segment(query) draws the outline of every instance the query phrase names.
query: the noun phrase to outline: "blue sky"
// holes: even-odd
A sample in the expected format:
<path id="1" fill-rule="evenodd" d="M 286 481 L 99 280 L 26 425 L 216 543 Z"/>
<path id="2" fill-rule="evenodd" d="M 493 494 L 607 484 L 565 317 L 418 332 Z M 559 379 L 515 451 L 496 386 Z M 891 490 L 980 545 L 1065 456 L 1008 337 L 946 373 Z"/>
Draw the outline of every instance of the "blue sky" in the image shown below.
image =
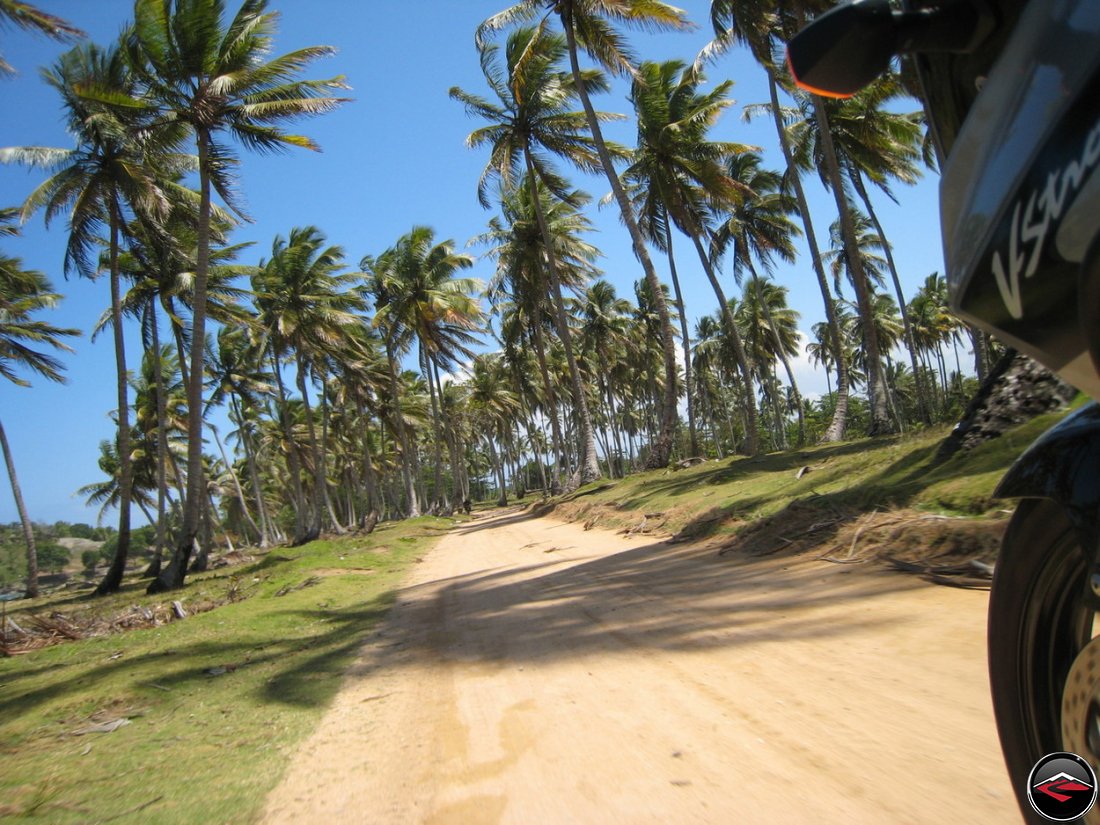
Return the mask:
<path id="1" fill-rule="evenodd" d="M 344 246 L 350 269 L 367 253 L 377 254 L 416 224 L 432 225 L 438 239 L 453 238 L 460 247 L 483 230 L 492 214 L 478 206 L 475 189 L 486 155 L 465 148 L 464 137 L 477 125 L 447 93 L 453 84 L 480 95 L 486 91 L 472 37 L 479 22 L 508 5 L 500 0 L 367 0 L 272 0 L 281 17 L 275 49 L 279 53 L 309 45 L 332 45 L 338 54 L 315 63 L 306 75 L 315 78 L 346 74 L 354 101 L 327 115 L 299 123 L 298 130 L 316 139 L 323 152 L 296 151 L 272 156 L 241 155 L 240 188 L 254 222 L 240 227 L 232 241 L 256 243 L 240 260 L 251 264 L 268 255 L 273 238 L 296 226 L 317 225 L 332 242 Z M 113 435 L 109 413 L 116 406 L 113 352 L 109 334 L 91 343 L 86 335 L 73 343 L 77 352 L 66 357 L 70 382 L 59 387 L 38 380 L 30 390 L 0 382 L 0 412 L 13 448 L 28 508 L 34 520 L 94 521 L 96 513 L 73 494 L 79 486 L 98 480 L 98 442 Z M 38 67 L 51 64 L 66 46 L 7 28 L 0 31 L 0 52 L 21 74 L 0 82 L 0 97 L 5 115 L 0 129 L 0 145 L 70 146 L 56 96 L 38 77 Z M 932 175 L 914 187 L 898 190 L 900 206 L 880 197 L 876 203 L 895 252 L 908 297 L 931 271 L 944 271 L 936 205 L 938 180 Z M 65 237 L 63 219 L 46 231 L 40 214 L 24 227 L 23 237 L 4 242 L 4 252 L 47 274 L 66 297 L 49 321 L 89 332 L 109 301 L 107 281 L 65 280 L 61 268 Z M 742 122 L 742 105 L 768 100 L 763 72 L 743 54 L 725 56 L 708 71 L 712 81 L 732 79 L 734 103 L 713 131 L 714 138 L 759 145 L 771 167 L 782 167 L 770 119 Z M 606 254 L 600 265 L 622 296 L 632 297 L 632 283 L 642 275 L 614 208 L 591 209 L 597 231 L 591 239 Z M 37 6 L 74 22 L 100 44 L 114 39 L 133 9 L 127 0 L 37 0 Z M 637 55 L 645 59 L 692 59 L 709 37 L 708 1 L 679 2 L 697 25 L 695 32 L 660 35 L 629 34 Z M 823 318 L 820 295 L 806 254 L 794 266 L 778 269 L 775 279 L 790 288 L 790 302 L 802 315 L 802 330 Z M 692 320 L 717 308 L 716 300 L 684 240 L 678 260 L 688 313 Z M 18 205 L 42 178 L 40 173 L 0 165 L 0 206 Z M 806 181 L 820 237 L 836 215 L 832 199 L 814 179 Z M 602 110 L 629 113 L 625 83 L 595 101 Z M 824 376 L 802 363 L 798 375 L 805 393 L 825 392 Z M 0 485 L 0 522 L 14 521 L 16 516 L 6 477 Z M 632 146 L 635 126 L 629 121 L 608 127 L 608 137 Z M 574 175 L 575 182 L 598 199 L 607 192 L 606 180 Z M 140 362 L 135 327 L 128 348 L 131 370 Z M 473 276 L 486 280 L 492 275 L 492 262 L 478 261 Z M 728 269 L 722 278 L 729 294 L 736 294 Z M 657 258 L 658 271 L 667 274 L 667 263 Z"/>

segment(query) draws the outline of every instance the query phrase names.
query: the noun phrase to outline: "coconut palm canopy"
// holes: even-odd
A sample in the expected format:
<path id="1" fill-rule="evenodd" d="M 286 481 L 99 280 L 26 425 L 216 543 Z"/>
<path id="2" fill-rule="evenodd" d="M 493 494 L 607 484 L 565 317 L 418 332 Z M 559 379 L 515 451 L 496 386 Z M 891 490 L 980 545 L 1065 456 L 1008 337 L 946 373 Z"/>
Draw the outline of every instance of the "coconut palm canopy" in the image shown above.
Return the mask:
<path id="1" fill-rule="evenodd" d="M 795 414 L 772 403 L 790 381 L 779 360 L 756 295 L 740 310 L 755 262 L 769 308 L 782 320 L 785 354 L 806 404 L 814 405 L 835 384 L 834 360 L 813 330 L 825 314 L 794 206 L 775 203 L 786 170 L 771 117 L 740 118 L 743 105 L 769 102 L 766 76 L 749 50 L 735 43 L 703 68 L 695 93 L 724 101 L 660 137 L 679 151 L 704 132 L 718 167 L 664 166 L 668 219 L 681 230 L 688 203 L 735 318 L 745 319 L 743 369 L 725 339 L 717 299 L 691 240 L 675 236 L 684 325 L 660 243 L 649 247 L 657 280 L 666 285 L 678 367 L 670 388 L 659 303 L 614 204 L 572 78 L 563 19 L 547 2 L 511 3 L 495 0 L 426 4 L 432 19 L 390 3 L 340 4 L 339 16 L 285 0 L 101 0 L 93 5 L 42 1 L 32 4 L 65 23 L 43 33 L 0 24 L 0 55 L 18 74 L 0 78 L 6 145 L 78 150 L 90 164 L 88 137 L 104 140 L 118 162 L 116 209 L 127 369 L 145 389 L 128 388 L 137 501 L 155 513 L 158 460 L 167 507 L 216 486 L 215 506 L 236 531 L 273 540 L 379 513 L 404 513 L 410 494 L 425 508 L 448 509 L 514 480 L 522 463 L 541 453 L 546 484 L 567 483 L 577 467 L 584 402 L 603 476 L 629 471 L 659 431 L 671 391 L 680 417 L 672 457 L 687 454 L 685 392 L 691 391 L 700 451 L 731 453 L 743 443 L 746 399 L 753 399 L 763 449 L 798 439 Z M 0 237 L 0 253 L 47 277 L 62 299 L 40 317 L 55 328 L 104 329 L 97 341 L 65 339 L 76 353 L 58 352 L 71 382 L 34 381 L 30 390 L 0 381 L 8 437 L 39 455 L 19 471 L 28 508 L 37 520 L 94 521 L 102 500 L 87 509 L 73 491 L 106 481 L 100 458 L 115 449 L 118 400 L 108 283 L 111 215 L 63 188 L 36 191 L 67 158 L 40 154 L 50 169 L 26 171 L 11 152 L 0 167 L 0 207 L 29 207 L 21 236 Z M 942 319 L 942 292 L 927 276 L 942 271 L 933 174 L 889 176 L 897 157 L 860 157 L 852 121 L 839 118 L 848 158 L 860 163 L 881 231 L 854 195 L 863 247 L 878 259 L 885 234 L 914 317 L 916 360 L 937 408 L 948 408 L 958 347 L 963 373 L 974 369 L 970 333 Z M 634 5 L 575 2 L 572 17 L 581 69 L 595 110 L 621 116 L 599 124 L 622 173 L 639 143 L 634 66 L 668 64 L 671 86 L 714 36 L 710 2 L 646 3 L 649 21 L 605 12 Z M 245 87 L 226 77 L 187 99 L 176 48 L 191 47 L 182 16 L 175 47 L 160 13 L 199 16 L 221 9 L 227 66 L 248 38 L 230 25 L 238 10 L 275 13 L 247 35 L 264 39 L 266 68 Z M 147 63 L 117 93 L 76 83 L 76 95 L 96 117 L 76 124 L 57 87 L 40 79 L 77 41 L 110 50 L 135 18 L 143 24 L 119 47 L 124 54 L 145 49 Z M 555 304 L 518 129 L 530 129 L 539 198 L 558 241 L 564 323 Z M 384 281 L 378 262 L 404 238 L 442 249 L 443 267 L 422 266 L 423 280 Z M 203 463 L 188 462 L 185 388 L 195 364 L 202 364 L 202 411 L 220 435 L 225 457 L 206 430 Z M 718 194 L 698 191 L 747 147 L 757 147 L 763 192 L 728 186 Z M 823 253 L 836 248 L 828 230 L 838 211 L 814 168 L 802 175 Z M 213 201 L 208 241 L 200 230 L 196 132 L 214 123 L 205 150 Z M 759 215 L 763 196 L 784 239 L 754 240 L 721 217 Z M 800 102 L 780 91 L 800 160 L 818 150 L 799 140 Z M 143 355 L 154 343 L 166 353 L 171 375 L 143 374 Z M 834 253 L 825 262 L 843 300 L 854 301 L 844 263 Z M 155 385 L 174 388 L 158 427 Z M 890 99 L 884 105 L 900 117 L 918 109 L 912 100 Z M 199 289 L 208 295 L 200 336 L 194 335 Z M 683 373 L 682 328 L 689 331 L 690 388 Z M 874 289 L 894 296 L 890 272 L 882 266 Z M 16 519 L 9 497 L 0 495 L 0 523 Z M 144 190 L 150 168 L 162 176 L 161 189 Z M 639 165 L 627 188 L 658 171 Z M 536 461 L 523 482 L 543 484 Z M 34 207 L 53 204 L 49 228 Z M 171 149 L 156 167 L 146 161 L 158 149 Z M 901 342 L 890 360 L 910 364 Z M 660 228 L 665 212 L 642 217 Z M 883 316 L 883 333 L 901 322 Z M 548 118 L 522 123 L 528 111 Z"/>

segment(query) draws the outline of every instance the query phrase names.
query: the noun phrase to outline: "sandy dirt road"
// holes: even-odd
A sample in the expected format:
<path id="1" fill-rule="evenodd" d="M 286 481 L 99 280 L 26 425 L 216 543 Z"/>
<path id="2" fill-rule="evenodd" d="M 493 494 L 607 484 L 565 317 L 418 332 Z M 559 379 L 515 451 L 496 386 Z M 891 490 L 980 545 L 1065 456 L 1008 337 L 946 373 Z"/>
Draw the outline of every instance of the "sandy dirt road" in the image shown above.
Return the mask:
<path id="1" fill-rule="evenodd" d="M 910 576 L 801 558 L 717 556 L 713 548 L 674 546 L 512 513 L 470 523 L 449 533 L 413 572 L 388 620 L 367 642 L 334 705 L 292 761 L 288 774 L 267 801 L 266 823 L 524 823 L 671 823 L 804 824 L 1011 823 L 1020 821 L 1001 762 L 987 691 L 984 649 L 985 593 L 928 585 Z"/>

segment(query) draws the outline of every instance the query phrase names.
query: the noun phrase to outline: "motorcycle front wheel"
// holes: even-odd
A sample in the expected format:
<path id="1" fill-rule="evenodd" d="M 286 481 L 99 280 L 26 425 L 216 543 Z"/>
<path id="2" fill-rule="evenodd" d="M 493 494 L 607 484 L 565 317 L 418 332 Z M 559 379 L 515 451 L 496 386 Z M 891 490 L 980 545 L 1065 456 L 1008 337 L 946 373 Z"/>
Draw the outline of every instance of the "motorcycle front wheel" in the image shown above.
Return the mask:
<path id="1" fill-rule="evenodd" d="M 1044 754 L 1073 749 L 1096 766 L 1100 749 L 1100 703 L 1097 696 L 1098 685 L 1088 678 L 1100 659 L 1100 638 L 1093 645 L 1095 613 L 1085 601 L 1086 578 L 1089 573 L 1088 559 L 1062 506 L 1048 499 L 1022 500 L 1008 526 L 997 563 L 990 598 L 988 628 L 989 668 L 994 712 L 1009 777 L 1026 821 L 1038 825 L 1047 821 L 1034 812 L 1027 795 L 1027 781 L 1033 766 Z M 1088 697 L 1078 713 L 1077 695 L 1085 696 L 1084 690 L 1065 693 L 1072 674 L 1075 683 L 1090 681 Z M 1094 807 L 1085 821 L 1100 822 L 1100 812 Z M 1087 742 L 1089 752 L 1081 752 Z"/>

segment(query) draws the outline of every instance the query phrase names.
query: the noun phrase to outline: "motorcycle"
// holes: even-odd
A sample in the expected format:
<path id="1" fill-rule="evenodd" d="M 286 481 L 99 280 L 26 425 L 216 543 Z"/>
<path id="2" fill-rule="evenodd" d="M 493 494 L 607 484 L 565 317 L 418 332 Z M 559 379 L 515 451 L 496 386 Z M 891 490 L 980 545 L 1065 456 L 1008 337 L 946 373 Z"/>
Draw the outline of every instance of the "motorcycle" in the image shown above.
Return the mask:
<path id="1" fill-rule="evenodd" d="M 858 0 L 817 17 L 788 43 L 788 65 L 799 87 L 819 95 L 844 97 L 869 84 L 903 53 L 914 63 L 932 135 L 942 158 L 941 217 L 951 307 L 956 314 L 1030 356 L 1094 399 L 1100 399 L 1100 0 L 907 0 L 899 10 L 887 0 Z M 1079 754 L 1093 766 L 1100 764 L 1100 472 L 1100 408 L 1095 401 L 1062 420 L 1027 449 L 1000 482 L 995 495 L 1020 500 L 1005 534 L 990 593 L 988 651 L 993 705 L 1004 757 L 1020 807 L 1027 822 L 1045 822 L 1029 800 L 1028 781 L 1033 767 L 1044 755 L 1061 750 Z M 1100 824 L 1100 809 L 1093 807 L 1084 821 Z"/>

